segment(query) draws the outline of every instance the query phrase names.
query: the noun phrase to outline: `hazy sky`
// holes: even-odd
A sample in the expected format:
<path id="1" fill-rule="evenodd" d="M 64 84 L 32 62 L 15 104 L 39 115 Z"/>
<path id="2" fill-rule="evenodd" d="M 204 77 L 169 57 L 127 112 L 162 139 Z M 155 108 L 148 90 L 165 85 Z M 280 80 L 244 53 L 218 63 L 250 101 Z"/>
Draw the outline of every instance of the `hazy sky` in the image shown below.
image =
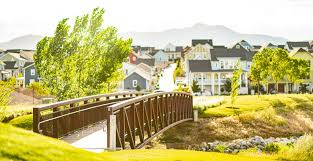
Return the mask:
<path id="1" fill-rule="evenodd" d="M 18 36 L 29 34 L 51 35 L 58 21 L 65 17 L 73 18 L 76 16 L 91 12 L 93 8 L 98 6 L 102 7 L 106 10 L 105 17 L 105 23 L 116 26 L 120 32 L 133 31 L 160 31 L 173 28 L 180 28 L 187 27 L 199 22 L 211 25 L 224 25 L 234 30 L 242 33 L 267 34 L 274 36 L 282 36 L 291 40 L 308 40 L 313 39 L 313 0 L 1 0 L 0 5 L 0 41 L 6 41 Z"/>

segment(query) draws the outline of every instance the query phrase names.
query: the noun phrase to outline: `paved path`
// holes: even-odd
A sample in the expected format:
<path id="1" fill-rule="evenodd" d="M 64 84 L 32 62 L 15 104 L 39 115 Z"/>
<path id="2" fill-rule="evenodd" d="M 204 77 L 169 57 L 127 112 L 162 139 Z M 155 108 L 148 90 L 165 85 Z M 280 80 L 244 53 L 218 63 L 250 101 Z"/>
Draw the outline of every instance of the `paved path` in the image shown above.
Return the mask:
<path id="1" fill-rule="evenodd" d="M 81 148 L 89 151 L 96 152 L 102 152 L 107 148 L 107 144 L 106 121 L 99 123 L 80 130 L 76 132 L 62 138 L 61 140 L 62 140 L 78 148 Z"/>
<path id="2" fill-rule="evenodd" d="M 161 91 L 163 91 L 170 92 L 174 90 L 176 86 L 174 83 L 173 77 L 173 73 L 176 67 L 176 64 L 170 64 L 170 66 L 164 69 L 162 77 L 160 77 L 159 82 L 159 86 Z"/>

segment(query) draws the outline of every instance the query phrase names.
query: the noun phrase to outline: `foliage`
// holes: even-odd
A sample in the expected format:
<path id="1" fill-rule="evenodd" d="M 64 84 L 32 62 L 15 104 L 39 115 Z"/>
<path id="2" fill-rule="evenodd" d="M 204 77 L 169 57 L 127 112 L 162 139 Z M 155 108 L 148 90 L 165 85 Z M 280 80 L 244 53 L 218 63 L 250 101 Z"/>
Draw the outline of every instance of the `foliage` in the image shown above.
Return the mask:
<path id="1" fill-rule="evenodd" d="M 306 84 L 300 83 L 300 90 L 299 88 L 300 93 L 305 93 L 310 91 L 306 88 L 310 85 Z"/>
<path id="2" fill-rule="evenodd" d="M 175 89 L 175 91 L 182 92 L 190 92 L 189 88 L 187 86 L 180 84 L 179 84 L 177 89 Z"/>
<path id="3" fill-rule="evenodd" d="M 217 145 L 213 150 L 214 152 L 218 152 L 223 153 L 226 148 L 225 146 L 221 145 Z"/>
<path id="4" fill-rule="evenodd" d="M 271 52 L 271 59 L 269 68 L 269 72 L 272 80 L 276 83 L 276 91 L 278 91 L 278 82 L 284 79 L 284 77 L 288 74 L 287 69 L 289 65 L 289 62 L 290 58 L 288 56 L 288 51 L 283 49 L 277 48 L 279 49 L 272 49 Z"/>
<path id="5" fill-rule="evenodd" d="M 239 61 L 238 61 L 235 67 L 235 69 L 233 73 L 231 87 L 231 99 L 232 107 L 234 107 L 234 104 L 237 98 L 239 90 L 240 85 L 239 83 L 242 72 L 242 68 L 239 63 Z"/>
<path id="6" fill-rule="evenodd" d="M 274 143 L 270 143 L 268 144 L 262 149 L 264 152 L 272 154 L 273 153 L 278 153 L 280 149 L 279 145 L 278 145 Z"/>
<path id="7" fill-rule="evenodd" d="M 33 116 L 31 113 L 30 115 L 26 115 L 22 116 L 12 119 L 9 123 L 10 124 L 17 127 L 22 128 L 26 130 L 32 130 L 33 128 Z"/>
<path id="8" fill-rule="evenodd" d="M 269 75 L 269 70 L 270 60 L 271 50 L 269 49 L 263 49 L 262 51 L 257 53 L 253 56 L 251 69 L 250 70 L 249 77 L 252 83 L 253 83 L 257 84 L 258 90 L 258 95 L 260 95 L 260 86 L 262 82 L 266 81 Z"/>
<path id="9" fill-rule="evenodd" d="M 141 89 L 140 85 L 137 85 L 136 87 L 136 91 L 141 91 Z"/>
<path id="10" fill-rule="evenodd" d="M 294 145 L 294 147 L 290 148 L 286 153 L 283 158 L 283 159 L 291 161 L 312 161 L 313 159 L 313 136 L 311 135 L 304 135 L 304 137 L 298 140 Z"/>
<path id="11" fill-rule="evenodd" d="M 197 81 L 195 80 L 193 80 L 192 83 L 191 88 L 194 93 L 200 92 L 201 90 L 199 86 Z"/>
<path id="12" fill-rule="evenodd" d="M 32 82 L 28 87 L 29 89 L 34 90 L 35 94 L 39 96 L 45 96 L 49 94 L 49 90 L 45 87 L 39 82 Z"/>
<path id="13" fill-rule="evenodd" d="M 14 91 L 14 87 L 16 82 L 15 83 L 15 79 L 9 79 L 9 81 L 5 82 L 0 80 L 0 122 L 4 119 L 7 106 L 10 100 L 10 96 L 13 91 Z"/>
<path id="14" fill-rule="evenodd" d="M 227 93 L 231 92 L 232 87 L 231 89 L 232 83 L 232 82 L 230 78 L 227 78 L 225 81 L 224 87 L 226 92 L 229 92 Z"/>
<path id="15" fill-rule="evenodd" d="M 310 65 L 306 60 L 294 58 L 292 59 L 290 59 L 289 62 L 287 70 L 288 76 L 288 80 L 292 82 L 293 83 L 300 82 L 300 80 L 306 77 L 307 77 L 310 72 Z"/>
<path id="16" fill-rule="evenodd" d="M 56 96 L 60 100 L 79 97 L 87 95 L 96 94 L 106 91 L 112 91 L 112 82 L 116 87 L 116 82 L 118 82 L 120 78 L 118 72 L 122 65 L 122 63 L 127 57 L 131 50 L 131 39 L 125 40 L 117 36 L 117 29 L 113 27 L 102 28 L 104 10 L 99 8 L 93 10 L 92 15 L 86 15 L 76 18 L 74 26 L 72 28 L 68 23 L 68 19 L 61 20 L 57 26 L 53 37 L 44 37 L 37 45 L 37 50 L 34 56 L 35 64 L 36 69 L 43 80 L 44 85 L 50 89 L 50 93 Z"/>
<path id="17" fill-rule="evenodd" d="M 184 76 L 184 72 L 181 65 L 180 60 L 177 60 L 176 63 L 176 67 L 173 73 L 173 78 L 175 83 L 176 81 L 176 77 L 180 77 Z"/>

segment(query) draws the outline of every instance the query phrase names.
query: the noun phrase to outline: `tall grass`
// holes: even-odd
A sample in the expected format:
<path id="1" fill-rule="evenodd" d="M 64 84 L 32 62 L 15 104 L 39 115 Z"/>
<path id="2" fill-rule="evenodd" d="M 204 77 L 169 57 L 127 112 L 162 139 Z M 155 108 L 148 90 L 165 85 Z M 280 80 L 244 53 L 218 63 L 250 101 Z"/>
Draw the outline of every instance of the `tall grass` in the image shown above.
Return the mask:
<path id="1" fill-rule="evenodd" d="M 295 144 L 293 148 L 289 149 L 286 153 L 285 157 L 281 158 L 284 160 L 293 161 L 313 161 L 313 136 L 311 135 L 305 135 L 303 138 L 298 140 L 296 144 Z"/>

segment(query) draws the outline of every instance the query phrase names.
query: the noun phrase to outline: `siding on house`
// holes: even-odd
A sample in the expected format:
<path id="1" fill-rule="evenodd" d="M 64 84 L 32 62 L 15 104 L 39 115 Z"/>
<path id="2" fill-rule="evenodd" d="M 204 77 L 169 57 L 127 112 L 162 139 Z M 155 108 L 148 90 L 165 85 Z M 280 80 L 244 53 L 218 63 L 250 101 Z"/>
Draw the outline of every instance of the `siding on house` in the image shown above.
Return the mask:
<path id="1" fill-rule="evenodd" d="M 137 80 L 138 87 L 139 85 L 141 89 L 147 89 L 147 80 L 135 72 L 133 73 L 126 78 L 124 80 L 124 89 L 130 90 L 134 90 L 137 88 L 133 86 L 133 80 Z"/>
<path id="2" fill-rule="evenodd" d="M 29 85 L 31 83 L 31 79 L 32 80 L 36 82 L 40 81 L 39 80 L 38 74 L 34 66 L 34 63 L 25 67 L 24 68 L 24 85 L 25 87 Z M 35 72 L 35 74 L 33 75 L 31 75 L 31 71 L 34 70 Z"/>

